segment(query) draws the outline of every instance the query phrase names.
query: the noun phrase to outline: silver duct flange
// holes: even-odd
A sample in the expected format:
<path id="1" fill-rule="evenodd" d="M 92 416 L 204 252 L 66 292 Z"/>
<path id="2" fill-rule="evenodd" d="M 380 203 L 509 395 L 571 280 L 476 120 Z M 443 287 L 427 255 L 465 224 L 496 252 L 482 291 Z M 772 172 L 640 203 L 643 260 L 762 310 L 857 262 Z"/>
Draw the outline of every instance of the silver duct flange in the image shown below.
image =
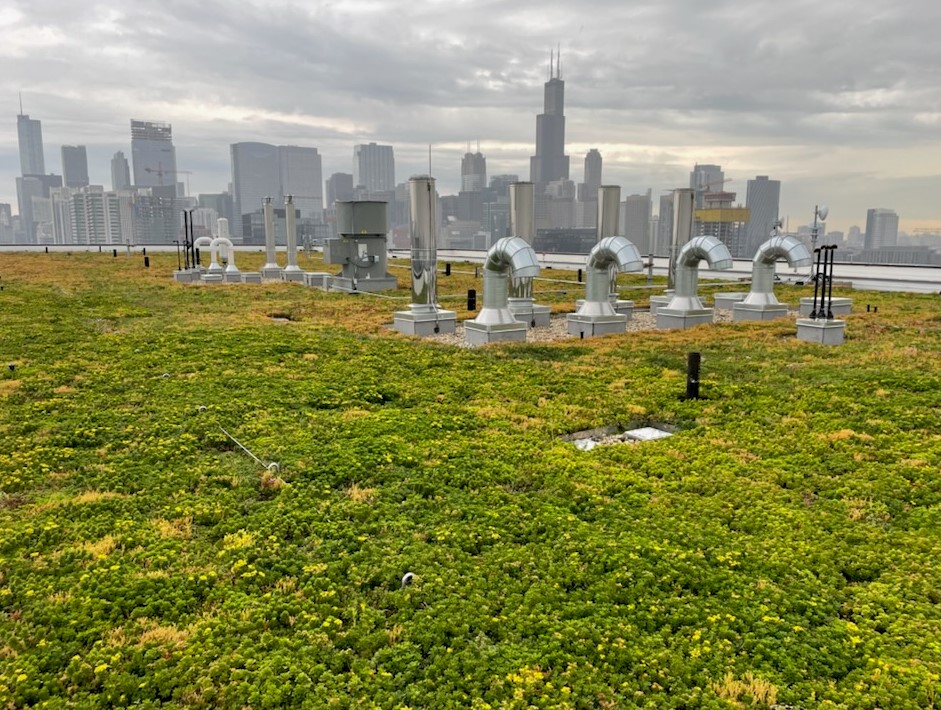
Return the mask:
<path id="1" fill-rule="evenodd" d="M 825 320 L 798 318 L 797 323 L 797 338 L 802 341 L 826 345 L 840 345 L 844 343 L 846 321 L 835 319 Z"/>

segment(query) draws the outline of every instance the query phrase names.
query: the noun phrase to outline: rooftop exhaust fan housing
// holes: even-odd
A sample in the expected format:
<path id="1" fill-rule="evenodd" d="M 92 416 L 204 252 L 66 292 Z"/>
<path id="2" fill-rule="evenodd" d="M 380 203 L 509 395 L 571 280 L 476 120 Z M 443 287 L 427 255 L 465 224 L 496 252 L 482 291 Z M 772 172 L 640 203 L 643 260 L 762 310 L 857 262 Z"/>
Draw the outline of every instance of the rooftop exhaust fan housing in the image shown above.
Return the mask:
<path id="1" fill-rule="evenodd" d="M 344 201 L 335 203 L 338 237 L 324 240 L 324 263 L 342 265 L 341 272 L 332 279 L 332 288 L 343 291 L 355 291 L 374 292 L 396 289 L 397 285 L 396 278 L 387 271 L 387 203 L 378 201 Z"/>

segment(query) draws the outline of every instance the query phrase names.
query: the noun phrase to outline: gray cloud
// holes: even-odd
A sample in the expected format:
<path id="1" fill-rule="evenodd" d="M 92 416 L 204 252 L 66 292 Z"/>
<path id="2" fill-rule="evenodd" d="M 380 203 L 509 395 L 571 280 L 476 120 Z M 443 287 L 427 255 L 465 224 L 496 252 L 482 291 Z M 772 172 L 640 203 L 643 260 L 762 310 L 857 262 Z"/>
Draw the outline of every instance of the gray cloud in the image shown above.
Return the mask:
<path id="1" fill-rule="evenodd" d="M 108 157 L 117 148 L 129 153 L 128 120 L 133 117 L 172 121 L 180 165 L 193 171 L 192 189 L 218 192 L 229 181 L 228 144 L 242 139 L 316 145 L 324 155 L 324 172 L 349 171 L 353 144 L 371 139 L 396 145 L 398 179 L 427 170 L 427 145 L 433 143 L 433 168 L 444 191 L 456 189 L 464 142 L 480 138 L 490 172 L 527 175 L 550 46 L 561 43 L 574 180 L 580 178 L 583 150 L 598 145 L 605 158 L 605 179 L 632 191 L 683 184 L 694 162 L 720 162 L 744 198 L 744 180 L 760 173 L 783 179 L 783 210 L 797 215 L 812 211 L 814 200 L 831 202 L 833 227 L 862 222 L 868 206 L 895 207 L 904 219 L 941 221 L 924 186 L 937 184 L 941 118 L 941 5 L 933 0 L 903 0 L 892 5 L 872 0 L 753 2 L 674 0 L 624 3 L 613 0 L 562 2 L 347 0 L 332 2 L 123 2 L 104 0 L 93 5 L 58 0 L 10 0 L 0 12 L 2 83 L 10 129 L 0 134 L 0 201 L 15 201 L 13 178 L 18 169 L 14 116 L 16 91 L 23 90 L 26 111 L 43 122 L 48 168 L 58 169 L 58 147 L 65 142 L 88 144 L 92 180 L 109 184 Z"/>

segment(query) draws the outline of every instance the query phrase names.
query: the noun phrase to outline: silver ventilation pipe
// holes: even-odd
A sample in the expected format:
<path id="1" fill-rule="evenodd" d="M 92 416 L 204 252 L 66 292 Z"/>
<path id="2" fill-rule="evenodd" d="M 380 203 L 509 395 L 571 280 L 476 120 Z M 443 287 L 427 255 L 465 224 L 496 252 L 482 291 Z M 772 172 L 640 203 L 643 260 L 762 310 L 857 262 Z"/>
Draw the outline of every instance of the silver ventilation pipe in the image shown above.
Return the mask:
<path id="1" fill-rule="evenodd" d="M 510 309 L 509 292 L 510 275 L 515 279 L 532 278 L 539 274 L 538 262 L 533 248 L 520 237 L 511 236 L 500 239 L 490 248 L 485 259 L 483 274 L 483 307 L 476 318 L 465 322 L 465 336 L 468 342 L 475 345 L 498 341 L 526 341 L 527 324 L 520 322 Z"/>
<path id="2" fill-rule="evenodd" d="M 456 323 L 456 312 L 440 309 L 437 303 L 436 282 L 437 247 L 437 198 L 434 178 L 427 176 L 420 176 L 409 179 L 411 260 L 411 302 L 409 311 L 395 312 L 393 327 L 401 333 L 420 336 L 454 332 Z"/>
<path id="3" fill-rule="evenodd" d="M 597 226 L 598 242 L 607 237 L 619 236 L 620 197 L 621 190 L 619 186 L 605 185 L 598 188 L 598 209 Z"/>
<path id="4" fill-rule="evenodd" d="M 643 267 L 643 260 L 634 244 L 624 237 L 618 236 L 607 236 L 600 241 L 592 248 L 586 263 L 586 297 L 575 315 L 582 316 L 618 316 L 610 299 L 610 275 L 612 271 L 616 274 L 621 272 L 640 271 Z"/>
<path id="5" fill-rule="evenodd" d="M 665 309 L 683 311 L 705 310 L 697 294 L 699 262 L 705 260 L 712 270 L 725 270 L 733 267 L 733 260 L 726 246 L 717 238 L 710 236 L 699 236 L 686 243 L 679 252 L 676 263 L 676 286 L 674 295 Z"/>
<path id="6" fill-rule="evenodd" d="M 271 197 L 265 197 L 263 205 L 265 232 L 266 256 L 266 262 L 261 271 L 262 276 L 266 278 L 280 278 L 281 272 L 281 267 L 277 264 L 276 254 L 275 235 L 274 208 Z"/>
<path id="7" fill-rule="evenodd" d="M 411 250 L 412 285 L 412 310 L 423 307 L 427 310 L 433 310 L 437 307 L 436 278 L 437 238 L 437 200 L 434 177 L 420 176 L 409 179 Z"/>
<path id="8" fill-rule="evenodd" d="M 673 191 L 673 216 L 667 289 L 673 289 L 676 285 L 677 260 L 681 249 L 689 242 L 692 237 L 694 218 L 695 195 L 693 190 L 689 188 L 681 188 Z"/>
<path id="9" fill-rule="evenodd" d="M 791 235 L 774 235 L 760 246 L 753 259 L 752 283 L 750 292 L 744 300 L 742 304 L 759 306 L 766 305 L 780 305 L 773 291 L 775 268 L 775 262 L 779 259 L 784 258 L 792 269 L 799 269 L 810 265 L 812 261 L 811 254 L 805 245 L 797 238 Z"/>
<path id="10" fill-rule="evenodd" d="M 529 182 L 512 183 L 509 187 L 510 213 L 510 234 L 521 239 L 531 247 L 535 238 L 534 203 L 534 184 Z M 512 278 L 509 296 L 515 299 L 528 299 L 527 306 L 532 304 L 532 278 L 514 274 Z"/>
<path id="11" fill-rule="evenodd" d="M 303 272 L 297 262 L 297 236 L 296 213 L 293 195 L 287 195 L 285 198 L 285 214 L 286 236 L 287 264 L 284 269 L 282 277 L 286 280 L 302 280 L 303 276 Z"/>
<path id="12" fill-rule="evenodd" d="M 488 251 L 483 268 L 483 307 L 474 322 L 482 324 L 518 323 L 509 309 L 509 280 L 511 273 L 514 279 L 531 279 L 539 273 L 538 261 L 532 248 L 521 237 L 506 237 L 497 241 Z"/>

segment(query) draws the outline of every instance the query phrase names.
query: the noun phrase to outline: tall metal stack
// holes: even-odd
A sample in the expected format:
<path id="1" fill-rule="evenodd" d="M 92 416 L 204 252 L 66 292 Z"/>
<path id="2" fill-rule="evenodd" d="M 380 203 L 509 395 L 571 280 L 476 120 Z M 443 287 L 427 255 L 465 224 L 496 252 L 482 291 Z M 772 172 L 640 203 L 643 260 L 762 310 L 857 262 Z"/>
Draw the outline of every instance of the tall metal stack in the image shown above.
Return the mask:
<path id="1" fill-rule="evenodd" d="M 287 264 L 282 273 L 282 279 L 288 281 L 303 281 L 303 271 L 299 266 L 297 262 L 297 236 L 296 213 L 293 196 L 288 194 L 285 198 L 285 214 L 286 236 Z"/>
<path id="2" fill-rule="evenodd" d="M 531 327 L 544 327 L 550 324 L 551 310 L 548 306 L 535 304 L 533 296 L 533 276 L 526 276 L 514 270 L 510 275 L 508 307 L 516 320 L 525 323 Z M 534 200 L 534 184 L 529 182 L 513 183 L 509 186 L 511 234 L 522 240 L 531 247 L 535 237 Z"/>
<path id="3" fill-rule="evenodd" d="M 412 177 L 409 182 L 412 295 L 412 302 L 408 311 L 395 312 L 393 327 L 404 334 L 424 336 L 440 333 L 453 333 L 456 325 L 456 312 L 441 309 L 437 304 L 436 281 L 437 249 L 437 197 L 434 178 L 428 176 Z"/>
<path id="4" fill-rule="evenodd" d="M 275 237 L 274 208 L 271 197 L 264 197 L 263 207 L 265 231 L 266 255 L 266 262 L 261 271 L 262 278 L 271 279 L 281 279 L 282 269 L 277 263 Z"/>
<path id="5" fill-rule="evenodd" d="M 597 242 L 600 243 L 609 237 L 624 236 L 619 224 L 620 212 L 620 187 L 607 185 L 599 187 L 598 200 L 598 235 Z M 631 320 L 634 306 L 633 301 L 618 299 L 617 288 L 617 281 L 618 275 L 622 269 L 615 261 L 609 265 L 609 299 L 616 313 L 627 316 L 627 320 Z"/>

